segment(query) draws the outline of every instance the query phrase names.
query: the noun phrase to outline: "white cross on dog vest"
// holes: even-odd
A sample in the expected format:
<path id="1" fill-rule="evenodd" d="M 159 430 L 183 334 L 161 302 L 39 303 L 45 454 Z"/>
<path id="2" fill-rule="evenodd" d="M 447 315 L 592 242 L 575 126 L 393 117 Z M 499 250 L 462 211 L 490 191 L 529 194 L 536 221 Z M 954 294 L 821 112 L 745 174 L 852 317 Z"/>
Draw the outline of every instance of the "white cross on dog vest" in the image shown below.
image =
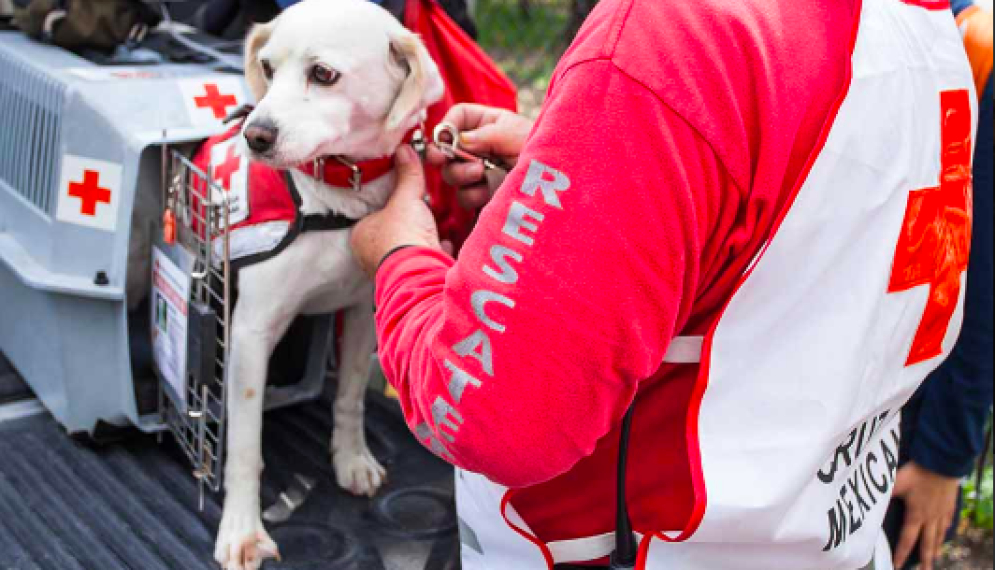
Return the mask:
<path id="1" fill-rule="evenodd" d="M 685 529 L 662 529 L 641 538 L 637 569 L 792 570 L 859 569 L 872 561 L 897 469 L 900 409 L 924 379 L 949 354 L 961 326 L 971 223 L 971 147 L 977 114 L 972 76 L 949 8 L 923 1 L 863 0 L 852 56 L 852 77 L 810 171 L 750 271 L 743 278 L 701 347 L 698 383 L 688 424 L 689 441 L 696 441 L 701 461 L 691 458 L 697 506 Z M 506 489 L 476 474 L 461 471 L 456 476 L 464 570 L 544 570 L 555 563 L 594 560 L 611 552 L 614 542 L 612 534 L 541 544 L 507 502 Z M 668 354 L 667 361 L 693 361 L 694 339 L 678 338 Z M 632 448 L 629 457 L 652 451 Z M 917 37 L 914 47 L 904 38 Z"/>

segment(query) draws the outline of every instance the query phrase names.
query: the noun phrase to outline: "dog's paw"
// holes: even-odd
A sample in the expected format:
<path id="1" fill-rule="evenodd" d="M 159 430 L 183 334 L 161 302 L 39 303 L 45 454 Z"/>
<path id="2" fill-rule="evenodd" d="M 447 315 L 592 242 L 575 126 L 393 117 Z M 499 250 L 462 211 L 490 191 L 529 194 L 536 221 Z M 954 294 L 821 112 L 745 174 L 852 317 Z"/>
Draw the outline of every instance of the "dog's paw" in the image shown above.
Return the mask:
<path id="1" fill-rule="evenodd" d="M 364 447 L 359 450 L 339 450 L 333 453 L 333 462 L 339 486 L 356 495 L 364 495 L 372 497 L 383 483 L 386 477 L 386 472 L 369 450 Z"/>
<path id="2" fill-rule="evenodd" d="M 220 527 L 215 550 L 215 559 L 224 570 L 258 570 L 265 559 L 272 558 L 280 560 L 279 549 L 264 528 L 258 513 L 253 514 L 229 512 L 226 508 Z"/>

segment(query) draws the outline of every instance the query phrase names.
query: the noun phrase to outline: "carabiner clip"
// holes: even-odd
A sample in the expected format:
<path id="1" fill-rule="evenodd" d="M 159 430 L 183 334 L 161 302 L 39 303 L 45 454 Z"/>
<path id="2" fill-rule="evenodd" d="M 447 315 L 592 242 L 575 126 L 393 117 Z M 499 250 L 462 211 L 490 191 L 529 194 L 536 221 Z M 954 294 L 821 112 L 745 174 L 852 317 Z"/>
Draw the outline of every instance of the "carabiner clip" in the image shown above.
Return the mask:
<path id="1" fill-rule="evenodd" d="M 508 169 L 492 160 L 469 152 L 462 149 L 459 144 L 460 138 L 460 132 L 453 124 L 446 122 L 441 122 L 433 129 L 433 143 L 448 159 L 473 162 L 481 162 L 486 170 L 496 170 L 506 174 Z"/>

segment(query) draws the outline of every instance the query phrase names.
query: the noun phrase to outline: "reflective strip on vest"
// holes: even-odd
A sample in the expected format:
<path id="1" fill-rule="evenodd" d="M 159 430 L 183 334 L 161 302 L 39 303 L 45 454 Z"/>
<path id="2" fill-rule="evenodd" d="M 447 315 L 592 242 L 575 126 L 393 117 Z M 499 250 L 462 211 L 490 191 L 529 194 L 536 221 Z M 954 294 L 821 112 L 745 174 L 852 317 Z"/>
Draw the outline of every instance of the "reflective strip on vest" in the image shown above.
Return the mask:
<path id="1" fill-rule="evenodd" d="M 663 360 L 665 363 L 680 364 L 698 364 L 701 360 L 704 336 L 680 336 L 672 339 Z"/>

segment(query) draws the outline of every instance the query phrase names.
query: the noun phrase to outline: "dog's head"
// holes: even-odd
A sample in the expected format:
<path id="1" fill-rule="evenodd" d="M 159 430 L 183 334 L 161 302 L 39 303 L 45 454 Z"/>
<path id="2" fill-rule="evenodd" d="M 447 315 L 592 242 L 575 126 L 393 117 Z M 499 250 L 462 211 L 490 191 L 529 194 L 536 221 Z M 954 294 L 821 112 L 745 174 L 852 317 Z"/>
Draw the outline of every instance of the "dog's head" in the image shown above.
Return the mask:
<path id="1" fill-rule="evenodd" d="M 403 27 L 391 14 L 367 0 L 306 0 L 288 8 L 273 21 L 253 28 L 247 37 L 245 52 L 246 79 L 258 103 L 243 125 L 243 137 L 252 157 L 278 168 L 287 168 L 327 155 L 344 155 L 360 160 L 392 154 L 406 132 L 422 120 L 425 108 L 440 99 L 444 90 L 440 72 L 417 36 Z"/>

